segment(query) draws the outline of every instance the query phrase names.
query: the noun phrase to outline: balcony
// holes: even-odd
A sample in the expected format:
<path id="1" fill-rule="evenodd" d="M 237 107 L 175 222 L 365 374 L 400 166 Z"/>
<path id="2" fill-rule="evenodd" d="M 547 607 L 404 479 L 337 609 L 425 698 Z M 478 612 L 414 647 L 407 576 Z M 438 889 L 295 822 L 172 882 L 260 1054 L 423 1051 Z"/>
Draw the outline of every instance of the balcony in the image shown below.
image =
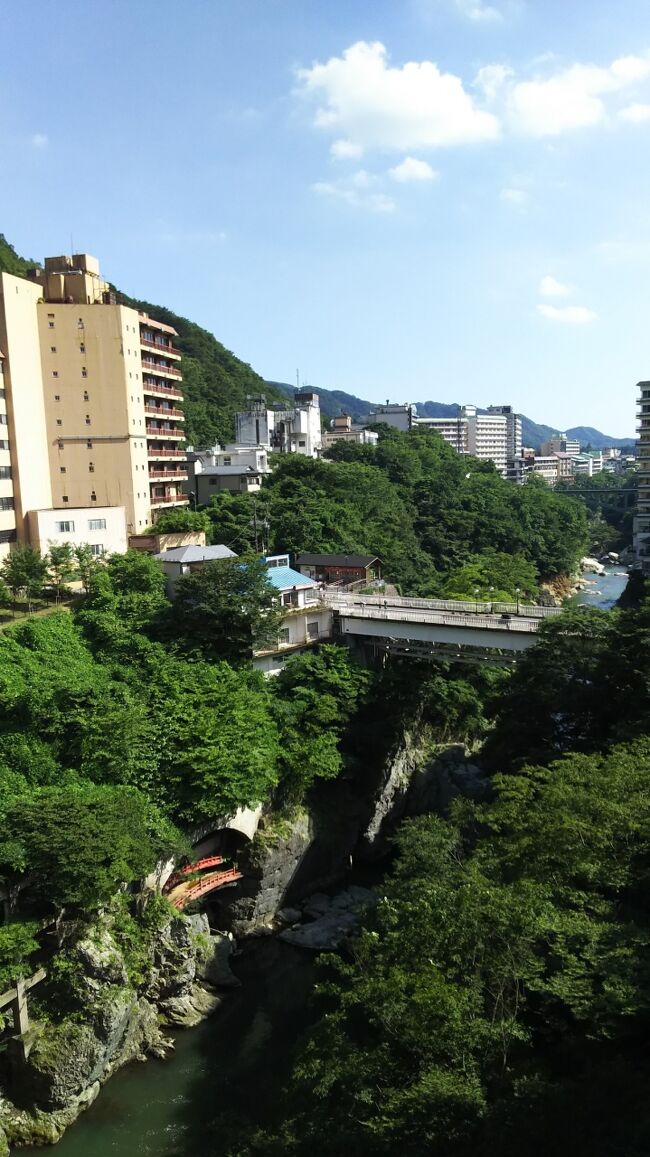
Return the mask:
<path id="1" fill-rule="evenodd" d="M 148 358 L 141 357 L 141 361 L 142 367 L 149 372 L 163 376 L 169 376 L 182 379 L 182 373 L 175 367 L 162 365 Z"/>
<path id="2" fill-rule="evenodd" d="M 186 419 L 183 411 L 173 408 L 166 409 L 159 407 L 155 407 L 145 403 L 145 414 L 152 417 L 160 419 L 175 419 L 183 421 Z"/>
<path id="3" fill-rule="evenodd" d="M 151 505 L 170 505 L 187 504 L 189 501 L 189 496 L 182 494 L 169 494 L 167 495 L 157 495 L 150 498 Z"/>
<path id="4" fill-rule="evenodd" d="M 146 431 L 147 437 L 163 439 L 184 439 L 184 432 L 176 427 L 157 427 L 146 425 Z"/>
<path id="5" fill-rule="evenodd" d="M 153 341 L 140 336 L 140 343 L 141 347 L 151 350 L 163 356 L 174 357 L 180 359 L 181 355 L 180 351 L 171 345 L 166 345 L 162 343 Z"/>
<path id="6" fill-rule="evenodd" d="M 175 481 L 182 480 L 186 481 L 188 478 L 187 472 L 179 466 L 178 468 L 158 469 L 149 469 L 148 474 L 149 478 L 153 480 L 164 480 Z"/>
<path id="7" fill-rule="evenodd" d="M 143 379 L 143 390 L 145 394 L 153 393 L 167 397 L 182 399 L 184 395 L 180 389 L 169 384 L 165 384 L 149 382 Z"/>
<path id="8" fill-rule="evenodd" d="M 167 458 L 185 459 L 186 455 L 185 451 L 178 449 L 174 449 L 163 447 L 153 447 L 149 446 L 147 452 L 149 459 Z"/>

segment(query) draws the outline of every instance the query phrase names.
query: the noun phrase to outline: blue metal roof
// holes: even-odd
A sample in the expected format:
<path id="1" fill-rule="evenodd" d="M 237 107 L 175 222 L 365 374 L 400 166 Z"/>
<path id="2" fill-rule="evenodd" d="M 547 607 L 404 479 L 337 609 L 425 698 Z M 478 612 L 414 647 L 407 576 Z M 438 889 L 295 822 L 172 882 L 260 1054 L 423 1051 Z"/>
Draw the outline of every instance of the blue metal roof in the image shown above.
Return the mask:
<path id="1" fill-rule="evenodd" d="M 290 567 L 286 566 L 272 567 L 267 567 L 267 576 L 272 585 L 277 589 L 283 591 L 298 587 L 304 588 L 309 587 L 316 587 L 318 584 L 309 578 Z"/>

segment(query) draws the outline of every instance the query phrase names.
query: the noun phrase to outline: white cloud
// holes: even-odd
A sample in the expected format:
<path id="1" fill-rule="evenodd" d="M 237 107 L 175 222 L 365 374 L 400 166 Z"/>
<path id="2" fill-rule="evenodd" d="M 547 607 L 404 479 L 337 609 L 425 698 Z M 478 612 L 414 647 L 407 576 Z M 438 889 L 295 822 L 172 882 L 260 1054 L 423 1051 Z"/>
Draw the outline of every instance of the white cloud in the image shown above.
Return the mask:
<path id="1" fill-rule="evenodd" d="M 496 8 L 483 2 L 483 0 L 454 0 L 456 7 L 460 13 L 468 19 L 474 22 L 490 22 L 501 21 L 503 18 L 503 13 Z"/>
<path id="2" fill-rule="evenodd" d="M 363 147 L 345 139 L 339 139 L 334 141 L 330 147 L 330 152 L 333 158 L 338 160 L 351 159 L 359 159 L 363 154 Z"/>
<path id="3" fill-rule="evenodd" d="M 650 77 L 650 59 L 638 57 L 623 57 L 615 60 L 607 67 L 578 64 L 543 80 L 524 81 L 510 85 L 507 102 L 509 118 L 514 129 L 528 136 L 538 137 L 559 135 L 564 132 L 603 123 L 607 115 L 607 107 L 603 97 L 615 93 Z"/>
<path id="4" fill-rule="evenodd" d="M 311 187 L 318 195 L 340 201 L 352 207 L 373 213 L 386 214 L 393 212 L 396 206 L 392 198 L 380 192 L 368 192 L 366 185 L 358 173 L 351 179 L 351 183 L 337 182 L 317 182 Z"/>
<path id="5" fill-rule="evenodd" d="M 558 307 L 546 304 L 538 304 L 537 310 L 540 315 L 550 320 L 562 323 L 574 325 L 583 325 L 593 322 L 597 316 L 595 312 L 583 306 L 570 306 Z"/>
<path id="6" fill-rule="evenodd" d="M 30 139 L 32 146 L 38 149 L 44 148 L 49 144 L 48 138 L 45 134 L 37 133 L 32 135 Z"/>
<path id="7" fill-rule="evenodd" d="M 425 161 L 409 156 L 407 156 L 402 162 L 389 170 L 389 175 L 395 180 L 402 183 L 417 182 L 429 182 L 437 179 L 438 175 L 434 169 Z"/>
<path id="8" fill-rule="evenodd" d="M 522 206 L 528 202 L 528 194 L 524 189 L 513 187 L 506 187 L 501 190 L 499 196 L 501 201 L 518 206 Z"/>
<path id="9" fill-rule="evenodd" d="M 650 104 L 634 103 L 620 110 L 619 117 L 623 120 L 635 124 L 644 123 L 650 120 Z"/>
<path id="10" fill-rule="evenodd" d="M 387 50 L 382 43 L 360 41 L 346 49 L 342 55 L 298 71 L 299 93 L 320 102 L 313 121 L 317 127 L 340 134 L 334 146 L 334 156 L 358 156 L 363 151 L 374 149 L 393 149 L 405 152 L 410 149 L 464 144 L 495 139 L 499 134 L 499 124 L 496 117 L 478 107 L 458 76 L 442 72 L 433 61 L 410 62 L 398 67 L 389 66 Z"/>
<path id="11" fill-rule="evenodd" d="M 572 291 L 571 287 L 560 282 L 550 275 L 542 277 L 539 288 L 539 292 L 542 296 L 557 297 L 563 297 L 569 295 Z"/>
<path id="12" fill-rule="evenodd" d="M 493 101 L 502 91 L 507 82 L 514 76 L 513 70 L 507 66 L 498 64 L 482 66 L 477 73 L 472 86 L 479 89 L 488 101 Z"/>

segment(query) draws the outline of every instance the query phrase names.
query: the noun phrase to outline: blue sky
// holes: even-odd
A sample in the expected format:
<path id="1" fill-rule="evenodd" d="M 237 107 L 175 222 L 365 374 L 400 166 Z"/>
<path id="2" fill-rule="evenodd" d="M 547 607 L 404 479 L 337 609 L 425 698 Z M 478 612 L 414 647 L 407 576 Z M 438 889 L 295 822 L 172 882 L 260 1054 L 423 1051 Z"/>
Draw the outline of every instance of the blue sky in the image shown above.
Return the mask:
<path id="1" fill-rule="evenodd" d="M 620 436 L 634 431 L 635 382 L 650 376 L 650 4 L 643 0 L 402 0 L 60 0 L 20 5 L 0 0 L 0 146 L 3 158 L 0 228 L 22 254 L 36 258 L 76 249 L 96 254 L 107 277 L 134 295 L 167 305 L 205 326 L 265 377 L 307 383 L 374 399 L 511 403 L 531 417 L 560 428 L 586 423 Z"/>

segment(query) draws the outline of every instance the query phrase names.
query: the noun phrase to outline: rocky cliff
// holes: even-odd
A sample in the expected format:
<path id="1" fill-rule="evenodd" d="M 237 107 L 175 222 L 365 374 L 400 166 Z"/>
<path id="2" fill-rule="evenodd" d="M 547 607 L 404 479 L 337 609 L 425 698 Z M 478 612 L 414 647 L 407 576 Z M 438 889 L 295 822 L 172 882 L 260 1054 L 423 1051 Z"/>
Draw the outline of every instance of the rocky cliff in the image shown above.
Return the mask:
<path id="1" fill-rule="evenodd" d="M 27 1057 L 5 1059 L 0 1100 L 0 1157 L 11 1145 L 36 1145 L 56 1142 L 70 1123 L 94 1100 L 102 1084 L 124 1063 L 164 1055 L 174 1044 L 165 1034 L 166 1026 L 193 1026 L 220 1005 L 219 990 L 238 984 L 227 963 L 233 944 L 228 936 L 211 932 L 205 916 L 167 916 L 154 931 L 146 947 L 146 960 L 135 960 L 120 938 L 114 913 L 104 913 L 59 954 L 49 993 L 32 1002 L 32 1021 L 26 1046 Z"/>

